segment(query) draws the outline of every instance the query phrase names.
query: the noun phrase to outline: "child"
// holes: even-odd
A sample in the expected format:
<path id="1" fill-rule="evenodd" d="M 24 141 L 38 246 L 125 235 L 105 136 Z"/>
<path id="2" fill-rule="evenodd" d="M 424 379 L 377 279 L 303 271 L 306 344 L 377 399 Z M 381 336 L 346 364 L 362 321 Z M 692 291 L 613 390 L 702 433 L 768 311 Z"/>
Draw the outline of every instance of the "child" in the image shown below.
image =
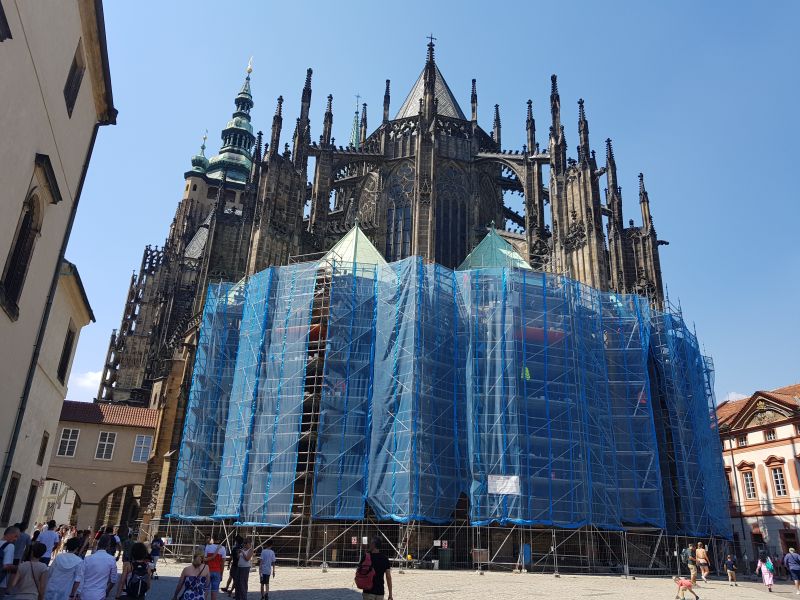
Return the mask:
<path id="1" fill-rule="evenodd" d="M 738 586 L 738 583 L 736 581 L 736 564 L 731 555 L 726 555 L 725 566 L 730 586 Z"/>
<path id="2" fill-rule="evenodd" d="M 700 600 L 699 596 L 694 592 L 692 588 L 692 584 L 691 580 L 676 576 L 675 575 L 674 580 L 678 587 L 676 596 L 676 600 L 681 600 L 685 599 L 685 592 L 687 591 L 693 595 L 696 600 Z"/>
<path id="3" fill-rule="evenodd" d="M 272 548 L 272 541 L 268 540 L 264 545 L 260 557 L 260 570 L 261 596 L 262 600 L 268 600 L 269 586 L 269 582 L 270 576 L 275 577 L 275 570 L 276 556 Z"/>

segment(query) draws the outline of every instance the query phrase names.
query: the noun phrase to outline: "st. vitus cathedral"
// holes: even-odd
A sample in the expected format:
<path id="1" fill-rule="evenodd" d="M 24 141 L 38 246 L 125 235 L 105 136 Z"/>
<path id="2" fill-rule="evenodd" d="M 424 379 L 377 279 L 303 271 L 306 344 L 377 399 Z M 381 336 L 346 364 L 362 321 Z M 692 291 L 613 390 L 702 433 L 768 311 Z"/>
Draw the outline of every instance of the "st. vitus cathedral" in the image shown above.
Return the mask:
<path id="1" fill-rule="evenodd" d="M 394 117 L 390 117 L 390 80 L 386 80 L 381 123 L 370 133 L 365 103 L 346 147 L 334 144 L 332 98 L 329 94 L 319 139 L 312 142 L 310 119 L 312 70 L 308 68 L 291 144 L 281 145 L 284 102 L 279 96 L 267 143 L 252 127 L 251 67 L 235 101 L 235 110 L 222 132 L 222 146 L 216 157 L 206 158 L 204 143 L 185 175 L 184 191 L 163 247 L 146 246 L 139 272 L 132 277 L 120 329 L 112 334 L 97 400 L 161 408 L 162 419 L 144 498 L 146 515 L 161 515 L 164 496 L 175 474 L 170 455 L 178 448 L 185 401 L 190 387 L 194 346 L 207 285 L 215 281 L 237 281 L 267 267 L 312 257 L 333 246 L 356 222 L 389 262 L 416 255 L 454 269 L 483 237 L 492 223 L 512 225 L 518 233 L 501 232 L 536 269 L 562 273 L 597 288 L 647 296 L 656 308 L 664 303 L 657 238 L 641 173 L 638 192 L 643 225 L 624 224 L 621 192 L 610 138 L 605 141 L 605 166 L 599 166 L 590 142 L 583 100 L 579 100 L 577 158 L 568 157 L 556 75 L 551 78 L 549 134 L 544 149 L 538 143 L 531 99 L 527 101 L 526 144 L 516 150 L 503 150 L 499 107 L 495 105 L 491 132 L 479 126 L 476 81 L 472 79 L 470 117 L 465 116 L 437 65 L 431 40 L 424 69 Z M 503 203 L 505 192 L 521 194 L 524 215 Z M 605 175 L 605 202 L 601 193 L 601 176 Z M 312 180 L 308 180 L 309 160 L 313 159 Z"/>

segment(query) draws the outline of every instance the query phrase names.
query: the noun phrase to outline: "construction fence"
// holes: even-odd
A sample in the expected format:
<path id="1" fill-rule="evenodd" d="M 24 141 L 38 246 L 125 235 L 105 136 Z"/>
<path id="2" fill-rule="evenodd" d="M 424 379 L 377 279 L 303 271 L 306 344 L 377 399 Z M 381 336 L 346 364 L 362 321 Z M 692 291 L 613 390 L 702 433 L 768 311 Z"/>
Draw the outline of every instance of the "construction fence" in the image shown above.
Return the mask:
<path id="1" fill-rule="evenodd" d="M 626 533 L 640 526 L 679 536 L 731 538 L 726 489 L 712 393 L 712 367 L 677 310 L 653 311 L 643 297 L 601 292 L 560 275 L 517 269 L 450 270 L 414 257 L 382 266 L 327 261 L 270 268 L 240 283 L 210 285 L 204 312 L 170 515 L 174 519 L 277 528 L 300 527 L 297 537 L 318 536 L 319 527 L 346 521 L 448 526 L 454 522 L 457 504 L 466 502 L 465 523 L 474 528 L 496 526 L 533 532 L 542 527 Z"/>

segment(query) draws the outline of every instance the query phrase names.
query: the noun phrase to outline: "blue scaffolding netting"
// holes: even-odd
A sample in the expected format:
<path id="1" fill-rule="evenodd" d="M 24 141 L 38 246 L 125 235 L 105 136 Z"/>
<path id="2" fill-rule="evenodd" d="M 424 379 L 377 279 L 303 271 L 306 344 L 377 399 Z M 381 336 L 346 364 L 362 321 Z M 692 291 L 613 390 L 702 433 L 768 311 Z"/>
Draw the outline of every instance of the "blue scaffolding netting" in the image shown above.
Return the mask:
<path id="1" fill-rule="evenodd" d="M 684 535 L 732 535 L 724 504 L 726 486 L 714 409 L 711 360 L 701 354 L 697 339 L 675 310 L 656 311 L 641 297 L 599 291 L 560 275 L 507 267 L 454 271 L 414 257 L 386 265 L 322 262 L 270 268 L 240 283 L 211 285 L 205 306 L 171 509 L 172 516 L 189 519 L 233 519 L 242 524 L 285 526 L 307 505 L 313 519 L 358 520 L 365 517 L 367 505 L 380 521 L 450 523 L 460 498 L 467 497 L 471 523 L 616 528 L 645 525 Z"/>

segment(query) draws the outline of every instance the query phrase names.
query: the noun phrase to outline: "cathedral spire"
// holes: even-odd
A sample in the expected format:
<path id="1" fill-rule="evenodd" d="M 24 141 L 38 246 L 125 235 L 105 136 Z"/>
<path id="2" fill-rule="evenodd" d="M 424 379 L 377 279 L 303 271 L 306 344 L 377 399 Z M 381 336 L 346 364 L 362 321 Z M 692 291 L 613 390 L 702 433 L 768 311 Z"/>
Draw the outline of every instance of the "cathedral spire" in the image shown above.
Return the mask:
<path id="1" fill-rule="evenodd" d="M 359 145 L 360 146 L 364 144 L 366 140 L 367 136 L 367 104 L 363 102 L 362 106 L 362 110 L 360 122 Z"/>
<path id="2" fill-rule="evenodd" d="M 329 94 L 327 98 L 326 112 L 324 116 L 323 129 L 321 140 L 323 146 L 327 146 L 331 143 L 332 127 L 333 120 L 332 109 L 332 104 L 333 96 Z"/>
<path id="3" fill-rule="evenodd" d="M 579 112 L 579 121 L 578 125 L 579 131 L 579 160 L 584 163 L 589 161 L 591 154 L 589 139 L 589 128 L 588 121 L 585 114 L 584 102 L 583 98 L 578 100 Z"/>
<path id="4" fill-rule="evenodd" d="M 607 184 L 609 192 L 617 192 L 618 187 L 617 172 L 612 143 L 612 139 L 608 138 L 605 140 L 606 144 L 606 164 Z"/>
<path id="5" fill-rule="evenodd" d="M 497 145 L 498 149 L 502 148 L 501 147 L 501 122 L 500 117 L 499 104 L 494 104 L 494 119 L 493 124 L 492 137 Z"/>
<path id="6" fill-rule="evenodd" d="M 557 135 L 561 128 L 560 115 L 560 98 L 557 81 L 557 77 L 554 73 L 551 77 L 551 91 L 550 100 L 552 124 L 553 130 Z"/>
<path id="7" fill-rule="evenodd" d="M 276 111 L 273 118 L 270 142 L 268 152 L 269 158 L 278 155 L 282 125 L 282 112 L 283 96 L 278 96 L 277 101 Z"/>
<path id="8" fill-rule="evenodd" d="M 424 95 L 423 110 L 426 118 L 430 118 L 434 113 L 434 106 L 437 71 L 434 55 L 434 41 L 436 38 L 431 34 L 429 37 L 429 42 L 427 46 L 427 58 L 424 73 Z"/>
<path id="9" fill-rule="evenodd" d="M 471 100 L 471 122 L 477 122 L 477 114 L 478 102 L 476 86 L 476 79 L 472 79 Z"/>
<path id="10" fill-rule="evenodd" d="M 383 123 L 387 123 L 389 119 L 390 97 L 390 80 L 386 79 L 385 85 L 385 89 L 383 107 Z"/>
<path id="11" fill-rule="evenodd" d="M 356 104 L 351 131 L 350 140 L 350 145 L 358 150 L 360 139 L 360 120 L 359 105 L 360 95 L 356 93 Z"/>
<path id="12" fill-rule="evenodd" d="M 645 187 L 643 173 L 639 173 L 639 198 L 644 230 L 649 230 L 652 226 L 652 220 L 649 203 L 649 197 Z"/>
<path id="13" fill-rule="evenodd" d="M 528 150 L 531 154 L 535 153 L 535 146 L 536 142 L 535 135 L 535 121 L 533 115 L 532 99 L 527 101 L 527 114 L 526 121 L 527 143 Z"/>
<path id="14" fill-rule="evenodd" d="M 221 134 L 223 144 L 218 155 L 210 159 L 207 172 L 208 176 L 216 178 L 222 177 L 223 172 L 227 172 L 227 180 L 231 182 L 245 183 L 249 177 L 252 165 L 252 151 L 255 139 L 251 122 L 250 111 L 254 105 L 250 85 L 250 75 L 253 70 L 251 58 L 246 69 L 246 76 L 242 86 L 235 99 L 235 110 Z"/>
<path id="15" fill-rule="evenodd" d="M 206 143 L 208 135 L 207 129 L 203 136 L 199 154 L 193 156 L 191 160 L 192 168 L 191 172 L 186 174 L 188 175 L 193 172 L 196 173 L 205 174 L 208 167 L 209 161 L 205 155 Z"/>

